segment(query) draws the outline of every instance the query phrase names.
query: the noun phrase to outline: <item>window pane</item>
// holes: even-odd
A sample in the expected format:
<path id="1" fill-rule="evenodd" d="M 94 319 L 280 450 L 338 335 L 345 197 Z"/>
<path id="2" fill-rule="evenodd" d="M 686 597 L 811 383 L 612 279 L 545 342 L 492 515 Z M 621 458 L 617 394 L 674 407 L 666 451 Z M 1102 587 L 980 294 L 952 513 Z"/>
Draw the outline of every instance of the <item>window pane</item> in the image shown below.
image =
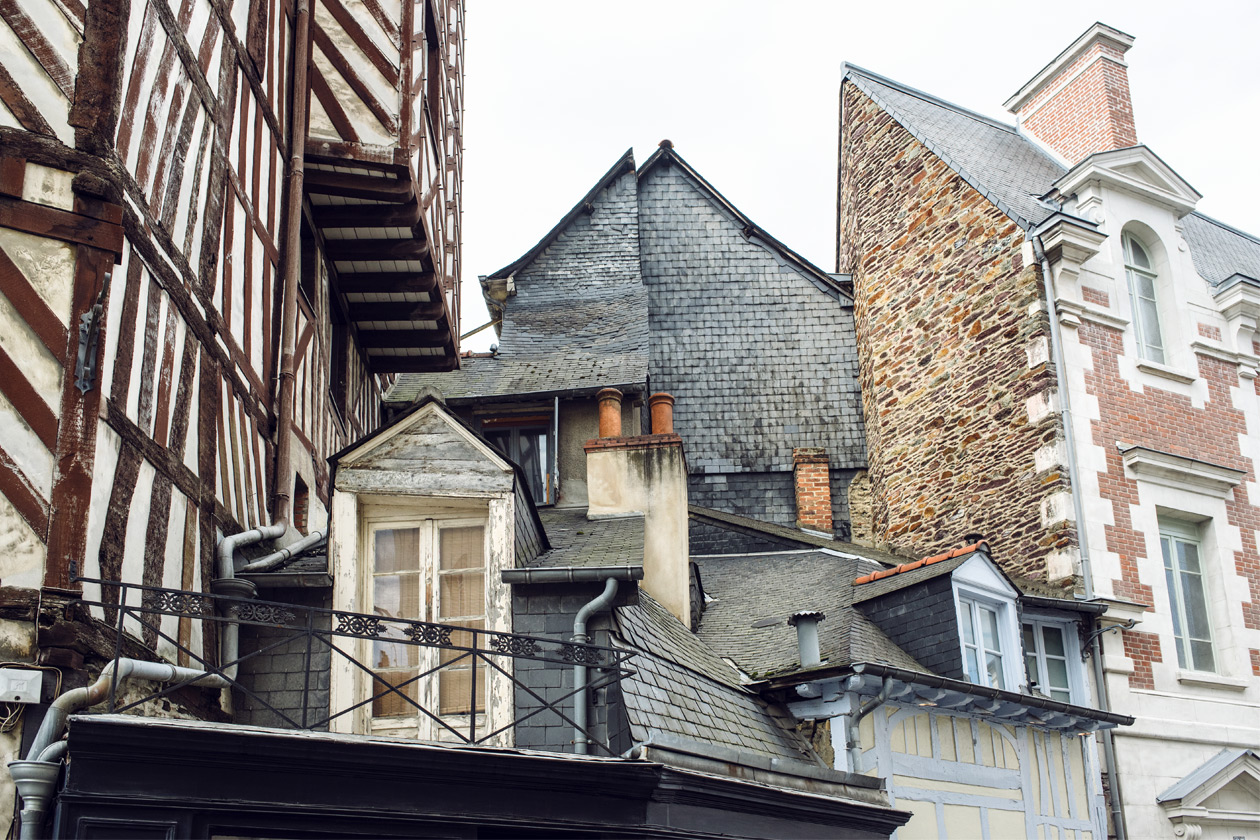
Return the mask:
<path id="1" fill-rule="evenodd" d="M 1026 665 L 1029 683 L 1033 685 L 1039 685 L 1042 681 L 1039 672 L 1036 654 L 1037 650 L 1036 631 L 1034 626 L 1030 624 L 1022 624 L 1022 631 L 1023 646 L 1025 651 Z"/>
<path id="2" fill-rule="evenodd" d="M 471 668 L 457 669 L 452 668 L 439 672 L 439 714 L 444 715 L 469 714 L 471 697 L 472 673 Z M 486 668 L 480 663 L 477 672 L 477 687 L 476 712 L 485 712 L 486 681 Z"/>
<path id="3" fill-rule="evenodd" d="M 980 672 L 976 650 L 971 647 L 966 647 L 964 651 L 965 668 L 968 681 L 974 683 L 980 683 Z"/>
<path id="4" fill-rule="evenodd" d="M 440 532 L 440 566 L 441 570 L 469 568 L 481 568 L 484 564 L 484 528 L 480 526 L 459 528 L 443 528 Z"/>
<path id="5" fill-rule="evenodd" d="M 981 622 L 984 635 L 984 642 L 986 649 L 994 651 L 1000 651 L 1001 647 L 999 640 L 998 617 L 995 611 L 985 607 L 979 607 Z"/>
<path id="6" fill-rule="evenodd" d="M 373 603 L 376 614 L 388 618 L 421 618 L 420 593 L 420 576 L 415 574 L 406 575 L 378 575 L 373 578 Z"/>
<path id="7" fill-rule="evenodd" d="M 975 631 L 973 626 L 972 605 L 970 602 L 962 601 L 961 617 L 963 638 L 965 643 L 969 645 L 976 645 Z"/>
<path id="8" fill-rule="evenodd" d="M 1150 269 L 1151 265 L 1149 258 L 1144 249 L 1138 242 L 1131 237 L 1126 237 L 1124 243 L 1126 246 L 1126 256 L 1130 264 L 1138 266 L 1143 268 Z"/>
<path id="9" fill-rule="evenodd" d="M 1049 693 L 1052 699 L 1067 703 L 1071 702 L 1070 692 L 1065 689 L 1051 689 Z"/>
<path id="10" fill-rule="evenodd" d="M 1187 621 L 1186 633 L 1191 639 L 1210 640 L 1211 634 L 1202 577 L 1194 574 L 1183 574 L 1181 577 L 1183 585 L 1182 590 L 1185 601 L 1186 623 Z"/>
<path id="11" fill-rule="evenodd" d="M 417 570 L 419 561 L 419 528 L 409 528 L 407 529 L 384 529 L 375 531 L 375 562 L 374 571 L 378 573 Z"/>
<path id="12" fill-rule="evenodd" d="M 451 637 L 452 648 L 444 648 L 440 650 L 440 663 L 444 665 L 462 657 L 466 657 L 457 663 L 458 667 L 470 667 L 472 655 L 467 649 L 473 647 L 474 641 L 474 633 L 454 630 Z M 466 621 L 458 622 L 459 626 L 480 630 L 484 629 L 484 621 Z M 478 648 L 482 650 L 488 649 L 485 635 L 478 638 Z"/>
<path id="13" fill-rule="evenodd" d="M 485 614 L 484 573 L 480 571 L 471 572 L 449 573 L 440 575 L 440 615 L 442 619 L 477 616 Z"/>
<path id="14" fill-rule="evenodd" d="M 1000 654 L 988 653 L 986 657 L 987 674 L 988 680 L 987 684 L 992 687 L 1001 688 L 1005 688 L 1002 671 L 1002 660 Z"/>
<path id="15" fill-rule="evenodd" d="M 1193 669 L 1203 671 L 1215 671 L 1214 656 L 1210 641 L 1202 641 L 1192 640 L 1190 643 L 1191 651 L 1193 655 Z"/>
<path id="16" fill-rule="evenodd" d="M 1064 639 L 1062 627 L 1042 626 L 1042 633 L 1045 645 L 1045 652 L 1047 656 L 1062 657 L 1066 656 Z"/>
<path id="17" fill-rule="evenodd" d="M 1201 572 L 1199 560 L 1198 548 L 1195 544 L 1178 540 L 1176 544 L 1178 551 L 1178 558 L 1181 569 L 1187 572 L 1197 573 Z"/>
<path id="18" fill-rule="evenodd" d="M 1055 659 L 1047 658 L 1046 663 L 1048 674 L 1048 683 L 1046 688 L 1051 690 L 1056 689 L 1067 690 L 1069 686 L 1066 660 L 1060 659 Z"/>
<path id="19" fill-rule="evenodd" d="M 1174 635 L 1179 638 L 1185 634 L 1181 624 L 1182 602 L 1181 593 L 1178 584 L 1176 573 L 1170 568 L 1166 568 L 1166 582 L 1169 595 L 1173 623 Z"/>
<path id="20" fill-rule="evenodd" d="M 377 697 L 372 701 L 372 714 L 377 717 L 398 716 L 413 716 L 419 714 L 415 707 L 398 694 L 387 690 L 387 686 L 398 686 L 415 676 L 415 671 L 405 671 L 391 670 L 374 672 L 377 679 L 372 681 L 371 694 L 383 694 L 383 696 Z M 413 700 L 417 700 L 418 681 L 409 684 L 398 690 Z"/>
<path id="21" fill-rule="evenodd" d="M 1172 569 L 1172 564 L 1170 538 L 1162 535 L 1160 540 L 1164 563 L 1166 569 Z"/>

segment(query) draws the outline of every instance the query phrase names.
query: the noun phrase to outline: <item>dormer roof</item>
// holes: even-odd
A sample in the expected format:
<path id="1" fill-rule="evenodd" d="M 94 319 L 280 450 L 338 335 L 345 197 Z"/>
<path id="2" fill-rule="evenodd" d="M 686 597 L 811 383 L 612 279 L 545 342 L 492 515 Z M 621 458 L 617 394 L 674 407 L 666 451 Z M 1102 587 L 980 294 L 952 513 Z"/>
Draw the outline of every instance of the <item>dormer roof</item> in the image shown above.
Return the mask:
<path id="1" fill-rule="evenodd" d="M 1099 182 L 1112 188 L 1124 191 L 1171 210 L 1180 218 L 1191 212 L 1202 195 L 1145 145 L 1131 147 L 1096 153 L 1088 156 L 1055 182 L 1053 186 L 1063 195 L 1073 195 L 1089 182 Z"/>

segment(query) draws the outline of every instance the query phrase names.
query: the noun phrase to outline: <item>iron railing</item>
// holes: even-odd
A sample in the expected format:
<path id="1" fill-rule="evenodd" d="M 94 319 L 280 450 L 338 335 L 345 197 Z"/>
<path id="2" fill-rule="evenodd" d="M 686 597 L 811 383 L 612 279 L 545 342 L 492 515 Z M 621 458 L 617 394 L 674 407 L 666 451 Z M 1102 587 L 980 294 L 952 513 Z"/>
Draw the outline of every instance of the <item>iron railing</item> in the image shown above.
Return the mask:
<path id="1" fill-rule="evenodd" d="M 533 636 L 383 616 L 80 577 L 77 582 L 100 588 L 99 601 L 84 597 L 84 606 L 102 608 L 115 629 L 115 673 L 128 631 L 128 618 L 142 631 L 173 646 L 194 667 L 219 676 L 293 729 L 323 729 L 341 717 L 391 695 L 401 698 L 418 714 L 465 744 L 481 744 L 544 712 L 551 712 L 606 753 L 612 752 L 586 729 L 580 729 L 563 707 L 584 687 L 591 691 L 612 685 L 633 672 L 625 666 L 633 651 Z M 301 639 L 305 663 L 299 718 L 282 711 L 244 682 L 241 666 L 256 657 L 286 647 Z M 234 660 L 216 663 L 161 628 L 163 617 L 202 621 L 203 639 L 217 639 L 219 634 L 205 631 L 231 624 L 283 632 Z M 355 655 L 353 643 L 361 640 L 439 650 L 437 664 L 394 684 Z M 415 700 L 405 689 L 447 669 L 470 670 L 467 730 L 454 724 L 465 714 L 444 715 Z M 342 709 L 331 709 L 332 693 L 313 687 L 312 659 L 327 648 L 331 668 L 340 658 L 369 676 L 373 693 Z M 516 675 L 513 660 L 532 660 L 557 666 L 588 665 L 589 679 L 585 685 L 564 689 L 541 689 L 549 698 Z M 511 681 L 514 719 L 491 730 L 488 703 L 485 712 L 478 712 L 478 668 Z M 195 678 L 172 684 L 120 706 L 116 683 L 110 686 L 109 710 L 120 713 L 166 696 L 195 682 Z M 522 692 L 538 704 L 516 715 Z M 312 703 L 312 694 L 329 694 L 327 704 Z M 238 665 L 235 679 L 225 672 Z M 479 722 L 487 732 L 478 735 Z"/>

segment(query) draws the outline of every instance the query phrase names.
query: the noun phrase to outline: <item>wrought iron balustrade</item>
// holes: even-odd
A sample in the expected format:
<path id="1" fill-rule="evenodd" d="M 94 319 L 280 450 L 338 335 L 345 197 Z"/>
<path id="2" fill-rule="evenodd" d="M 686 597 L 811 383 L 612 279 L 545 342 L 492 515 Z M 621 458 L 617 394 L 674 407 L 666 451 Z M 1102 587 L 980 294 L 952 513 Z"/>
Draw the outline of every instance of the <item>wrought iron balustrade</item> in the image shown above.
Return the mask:
<path id="1" fill-rule="evenodd" d="M 481 744 L 536 716 L 550 711 L 577 732 L 577 724 L 563 708 L 584 686 L 577 686 L 549 699 L 515 674 L 514 660 L 530 660 L 560 666 L 587 665 L 589 677 L 584 687 L 591 691 L 609 686 L 632 673 L 625 664 L 635 652 L 616 648 L 447 624 L 88 578 L 78 578 L 86 587 L 83 605 L 101 608 L 116 630 L 115 663 L 121 657 L 124 636 L 149 631 L 187 657 L 191 666 L 219 676 L 293 729 L 319 729 L 344 716 L 384 698 L 401 698 L 404 708 L 464 743 Z M 287 647 L 300 639 L 305 661 L 299 716 L 294 718 L 242 681 L 239 666 L 232 676 L 228 671 L 264 654 Z M 262 645 L 229 661 L 211 662 L 222 657 L 199 652 L 161 628 L 164 616 L 202 622 L 203 639 L 218 639 L 225 626 L 264 628 L 274 632 Z M 367 675 L 373 693 L 340 710 L 312 701 L 312 694 L 322 693 L 313 683 L 312 658 L 327 649 L 331 665 L 342 660 Z M 360 660 L 354 649 L 359 640 L 439 651 L 430 663 L 395 683 L 381 674 L 394 668 L 376 668 Z M 467 712 L 448 714 L 427 707 L 406 690 L 428 678 L 457 669 L 470 674 Z M 512 720 L 493 729 L 488 703 L 481 712 L 478 705 L 479 668 L 493 680 L 496 675 L 513 685 Z M 172 684 L 120 706 L 115 683 L 108 699 L 109 711 L 122 712 L 163 697 L 195 682 L 195 678 Z M 516 702 L 522 692 L 538 704 L 519 714 Z M 588 729 L 582 729 L 590 743 L 610 752 Z M 93 586 L 100 588 L 98 599 L 86 597 Z"/>

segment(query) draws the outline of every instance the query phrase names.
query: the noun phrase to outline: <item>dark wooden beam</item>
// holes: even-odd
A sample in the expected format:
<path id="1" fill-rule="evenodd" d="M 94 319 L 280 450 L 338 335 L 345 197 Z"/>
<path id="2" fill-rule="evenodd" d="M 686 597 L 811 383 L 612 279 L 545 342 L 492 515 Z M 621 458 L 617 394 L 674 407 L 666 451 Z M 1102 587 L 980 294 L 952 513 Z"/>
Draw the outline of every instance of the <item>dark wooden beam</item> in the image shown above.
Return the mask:
<path id="1" fill-rule="evenodd" d="M 312 209 L 316 224 L 322 227 L 352 227 L 359 228 L 382 227 L 414 227 L 418 225 L 422 217 L 419 204 L 413 201 L 405 204 L 363 205 L 343 206 L 316 205 Z"/>
<path id="2" fill-rule="evenodd" d="M 432 294 L 436 287 L 436 275 L 432 272 L 411 273 L 405 272 L 377 272 L 373 273 L 343 273 L 338 276 L 337 289 L 344 294 L 353 293 L 399 293 L 414 294 L 425 293 Z"/>
<path id="3" fill-rule="evenodd" d="M 424 259 L 429 255 L 425 240 L 405 239 L 325 239 L 325 255 L 332 260 L 409 260 Z"/>
<path id="4" fill-rule="evenodd" d="M 360 330 L 358 334 L 358 342 L 362 348 L 400 348 L 423 347 L 442 347 L 450 342 L 450 331 L 442 329 L 432 330 Z"/>
<path id="5" fill-rule="evenodd" d="M 414 198 L 410 180 L 401 178 L 388 178 L 341 173 L 317 169 L 306 169 L 303 177 L 306 190 L 309 193 L 394 202 L 406 202 Z"/>
<path id="6" fill-rule="evenodd" d="M 399 303 L 352 303 L 349 307 L 350 319 L 356 322 L 375 321 L 437 320 L 445 315 L 444 303 L 440 301 Z"/>
<path id="7" fill-rule="evenodd" d="M 450 371 L 456 369 L 456 359 L 453 348 L 448 348 L 447 354 L 439 356 L 410 356 L 406 357 L 392 356 L 369 356 L 369 365 L 373 373 L 434 372 Z"/>
<path id="8" fill-rule="evenodd" d="M 76 213 L 0 195 L 0 226 L 12 228 L 40 236 L 45 236 L 79 244 L 91 246 L 121 254 L 123 243 L 123 228 L 118 224 L 82 216 Z"/>

